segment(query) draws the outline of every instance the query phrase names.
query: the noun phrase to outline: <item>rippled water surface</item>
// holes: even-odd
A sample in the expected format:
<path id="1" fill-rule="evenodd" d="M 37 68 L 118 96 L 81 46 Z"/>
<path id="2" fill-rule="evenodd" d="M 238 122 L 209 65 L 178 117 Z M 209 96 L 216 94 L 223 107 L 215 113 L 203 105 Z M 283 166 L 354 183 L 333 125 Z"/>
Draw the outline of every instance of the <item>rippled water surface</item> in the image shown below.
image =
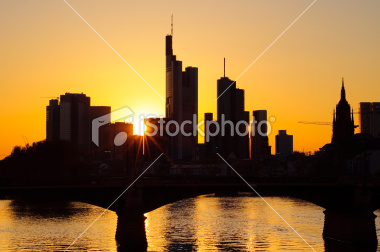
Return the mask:
<path id="1" fill-rule="evenodd" d="M 251 196 L 229 197 L 215 197 L 211 195 L 206 195 L 177 202 L 160 208 L 146 214 L 146 230 L 149 246 L 148 251 L 287 251 L 312 251 L 308 244 L 304 241 L 260 198 Z M 48 203 L 5 200 L 0 200 L 0 251 L 64 251 L 105 209 L 78 202 L 52 202 Z M 279 197 L 266 197 L 267 202 L 317 251 L 324 251 L 324 243 L 322 237 L 324 218 L 323 209 L 315 205 L 298 199 Z M 117 251 L 116 243 L 114 238 L 116 229 L 117 217 L 114 212 L 106 211 L 69 249 L 73 251 Z M 380 228 L 380 222 L 377 217 L 376 226 Z M 374 212 L 379 215 L 380 211 Z"/>

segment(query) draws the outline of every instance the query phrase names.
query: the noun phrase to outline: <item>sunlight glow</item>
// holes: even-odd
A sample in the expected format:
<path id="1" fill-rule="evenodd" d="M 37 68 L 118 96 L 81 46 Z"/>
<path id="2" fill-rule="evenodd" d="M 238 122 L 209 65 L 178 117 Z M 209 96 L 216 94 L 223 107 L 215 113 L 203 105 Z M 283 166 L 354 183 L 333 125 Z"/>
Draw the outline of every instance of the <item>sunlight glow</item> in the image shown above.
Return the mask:
<path id="1" fill-rule="evenodd" d="M 144 123 L 142 119 L 141 121 L 139 120 L 138 122 L 133 124 L 133 133 L 134 135 L 138 135 L 143 136 L 147 129 L 147 127 L 145 123 Z"/>

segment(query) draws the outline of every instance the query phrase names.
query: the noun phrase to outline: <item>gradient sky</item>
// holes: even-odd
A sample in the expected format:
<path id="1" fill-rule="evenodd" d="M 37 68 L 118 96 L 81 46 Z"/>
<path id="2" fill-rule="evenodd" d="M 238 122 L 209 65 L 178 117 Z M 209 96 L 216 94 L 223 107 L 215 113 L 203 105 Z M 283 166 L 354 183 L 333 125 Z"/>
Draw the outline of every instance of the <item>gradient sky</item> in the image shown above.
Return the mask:
<path id="1" fill-rule="evenodd" d="M 25 145 L 22 135 L 26 136 L 29 142 L 43 140 L 45 136 L 45 109 L 49 99 L 40 97 L 56 97 L 67 92 L 83 92 L 91 97 L 91 105 L 108 105 L 115 109 L 127 105 L 137 114 L 164 114 L 164 101 L 108 46 L 98 36 L 63 0 L 1 0 L 0 5 L 0 83 L 1 87 L 0 96 L 0 159 L 9 154 L 15 145 Z M 331 140 L 332 127 L 301 124 L 297 121 L 314 121 L 331 122 L 333 109 L 339 100 L 342 76 L 344 77 L 348 101 L 356 112 L 360 101 L 380 101 L 380 15 L 380 1 L 319 0 L 238 80 L 236 85 L 246 91 L 246 110 L 267 109 L 269 116 L 276 116 L 269 142 L 274 150 L 274 135 L 283 128 L 294 136 L 294 149 L 300 151 L 315 151 Z M 235 79 L 259 56 L 312 1 L 290 0 L 278 1 L 143 1 L 67 0 L 71 6 L 164 98 L 165 94 L 165 35 L 170 34 L 170 17 L 174 13 L 174 52 L 184 66 L 195 66 L 199 68 L 199 114 L 201 119 L 205 112 L 216 112 L 216 80 L 223 75 L 223 58 L 226 57 L 226 76 Z"/>

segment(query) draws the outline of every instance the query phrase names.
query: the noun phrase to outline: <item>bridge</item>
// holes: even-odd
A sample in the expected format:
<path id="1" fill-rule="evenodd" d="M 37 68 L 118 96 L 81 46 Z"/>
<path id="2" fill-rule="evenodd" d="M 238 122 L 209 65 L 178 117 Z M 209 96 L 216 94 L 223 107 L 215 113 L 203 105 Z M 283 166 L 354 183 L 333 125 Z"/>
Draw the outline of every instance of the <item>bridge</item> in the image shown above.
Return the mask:
<path id="1" fill-rule="evenodd" d="M 289 196 L 306 200 L 324 208 L 325 219 L 323 235 L 325 242 L 326 251 L 376 251 L 377 241 L 374 210 L 380 208 L 380 180 L 372 178 L 367 179 L 350 177 L 337 179 L 330 182 L 319 182 L 315 179 L 301 182 L 287 181 L 263 181 L 251 179 L 246 182 L 237 177 L 192 177 L 181 176 L 177 177 L 142 177 L 129 187 L 134 181 L 132 177 L 110 178 L 100 184 L 49 186 L 26 186 L 0 187 L 0 197 L 16 198 L 32 198 L 80 201 L 115 211 L 118 217 L 116 236 L 121 251 L 146 251 L 147 245 L 144 222 L 145 218 L 144 213 L 151 211 L 167 204 L 180 200 L 201 195 L 214 193 L 218 195 L 233 195 L 239 192 L 250 192 L 254 191 L 262 196 Z"/>

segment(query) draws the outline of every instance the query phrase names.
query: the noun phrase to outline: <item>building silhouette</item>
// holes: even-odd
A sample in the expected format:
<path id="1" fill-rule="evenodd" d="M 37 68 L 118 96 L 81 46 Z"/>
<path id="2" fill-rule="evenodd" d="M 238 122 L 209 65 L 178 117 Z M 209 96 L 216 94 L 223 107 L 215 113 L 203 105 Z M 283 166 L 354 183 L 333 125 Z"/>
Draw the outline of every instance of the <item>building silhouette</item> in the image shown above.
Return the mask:
<path id="1" fill-rule="evenodd" d="M 342 79 L 341 97 L 339 102 L 336 106 L 336 110 L 333 115 L 333 130 L 332 143 L 339 143 L 348 139 L 352 139 L 354 135 L 354 127 L 355 129 L 353 114 L 353 110 L 351 113 L 351 108 L 349 104 L 346 99 L 346 96 L 344 84 L 344 79 Z"/>
<path id="2" fill-rule="evenodd" d="M 60 96 L 60 104 L 58 99 L 49 100 L 49 106 L 46 107 L 46 140 L 49 141 L 61 140 L 68 141 L 78 148 L 81 151 L 91 153 L 93 158 L 99 155 L 99 153 L 109 149 L 109 145 L 106 138 L 107 132 L 107 127 L 101 127 L 99 130 L 99 147 L 94 145 L 91 140 L 91 122 L 96 118 L 111 113 L 111 106 L 90 106 L 90 97 L 88 97 L 84 94 L 70 93 L 66 93 Z"/>
<path id="3" fill-rule="evenodd" d="M 111 123 L 111 106 L 90 106 L 90 98 L 83 94 L 66 93 L 60 96 L 60 105 L 58 100 L 49 100 L 49 106 L 46 107 L 46 129 L 47 141 L 61 140 L 70 142 L 72 146 L 78 149 L 83 158 L 89 158 L 92 162 L 95 173 L 98 168 L 99 174 L 104 175 L 122 176 L 135 174 L 137 167 L 142 167 L 143 157 L 143 137 L 135 135 L 133 135 L 133 125 L 130 123 L 119 122 Z M 92 143 L 92 121 L 100 117 L 107 122 L 97 130 L 98 144 Z"/>
<path id="4" fill-rule="evenodd" d="M 377 138 L 380 138 L 380 102 L 360 102 L 359 105 L 359 125 L 360 133 L 365 133 Z"/>
<path id="5" fill-rule="evenodd" d="M 234 126 L 236 122 L 236 113 L 235 115 L 236 107 L 236 97 L 235 93 L 236 89 L 236 83 L 225 76 L 217 80 L 217 95 L 219 98 L 217 101 L 217 121 L 221 128 L 220 133 L 218 139 L 218 151 L 222 156 L 227 157 L 232 153 L 233 153 L 237 150 L 234 147 L 236 146 L 233 135 L 234 133 Z M 228 121 L 233 122 L 230 124 L 224 124 L 224 121 Z M 222 130 L 222 125 L 224 126 Z"/>
<path id="6" fill-rule="evenodd" d="M 193 116 L 195 116 L 195 121 L 198 122 L 198 68 L 194 67 L 186 67 L 185 71 L 182 71 L 182 62 L 176 59 L 176 55 L 173 54 L 173 46 L 172 48 L 173 39 L 172 34 L 166 36 L 166 100 L 165 104 L 166 118 L 169 120 L 173 120 L 181 124 L 184 120 L 189 120 L 193 121 Z M 192 154 L 198 142 L 198 138 L 197 134 L 189 136 L 185 136 L 180 133 L 176 136 L 172 137 L 171 159 L 176 160 L 188 160 L 192 158 Z M 185 128 L 186 133 L 192 132 L 192 126 L 188 124 Z"/>
<path id="7" fill-rule="evenodd" d="M 288 156 L 293 153 L 293 135 L 288 135 L 286 132 L 286 130 L 279 130 L 279 131 L 278 135 L 275 136 L 276 154 L 277 155 Z"/>
<path id="8" fill-rule="evenodd" d="M 216 125 L 216 121 L 213 120 L 213 113 L 205 113 L 204 116 L 204 125 L 205 129 L 204 131 L 205 135 L 204 148 L 204 154 L 205 158 L 210 158 L 213 153 L 214 155 L 217 151 L 216 146 L 217 148 L 217 144 Z"/>
<path id="9" fill-rule="evenodd" d="M 60 139 L 60 111 L 59 100 L 57 99 L 50 99 L 49 104 L 46 108 L 46 140 L 49 141 L 56 141 Z"/>
<path id="10" fill-rule="evenodd" d="M 90 106 L 90 122 L 92 123 L 93 120 L 97 118 L 105 115 L 109 115 L 108 120 L 111 121 L 111 114 L 110 116 L 111 110 L 111 106 Z"/>
<path id="11" fill-rule="evenodd" d="M 60 139 L 68 141 L 72 143 L 82 150 L 89 151 L 90 145 L 90 97 L 88 97 L 84 94 L 66 93 L 60 96 Z"/>
<path id="12" fill-rule="evenodd" d="M 251 159 L 262 159 L 266 157 L 271 155 L 271 146 L 269 146 L 268 138 L 267 125 L 267 110 L 254 110 L 252 113 L 253 122 L 251 127 Z"/>
<path id="13" fill-rule="evenodd" d="M 249 135 L 247 126 L 249 123 L 249 112 L 245 111 L 244 112 L 245 106 L 244 90 L 236 88 L 236 81 L 234 81 L 225 76 L 225 59 L 224 62 L 224 76 L 217 80 L 217 121 L 220 126 L 220 133 L 218 137 L 218 144 L 217 142 L 218 151 L 222 156 L 227 157 L 231 155 L 241 159 L 249 158 Z M 238 127 L 240 132 L 246 132 L 246 136 L 238 136 L 235 127 L 239 121 L 244 121 L 247 125 L 240 124 Z"/>
<path id="14" fill-rule="evenodd" d="M 241 159 L 248 159 L 249 157 L 249 111 L 245 111 L 245 93 L 244 89 L 240 89 L 238 87 L 235 91 L 236 99 L 236 108 L 235 106 L 236 119 L 235 130 L 237 130 L 241 133 L 245 132 L 247 134 L 239 137 L 238 133 L 235 137 L 236 141 L 236 151 L 237 155 L 236 156 Z M 245 121 L 245 124 L 241 123 Z"/>
<path id="15" fill-rule="evenodd" d="M 109 129 L 108 125 L 104 125 L 98 129 L 98 146 L 96 145 L 91 140 L 91 155 L 92 159 L 99 160 L 109 159 L 110 157 L 110 152 L 112 148 L 111 149 L 113 143 L 111 138 L 111 134 L 109 133 Z M 111 107 L 109 106 L 90 106 L 90 122 L 91 134 L 90 138 L 92 135 L 92 123 L 96 118 L 108 115 L 108 118 L 104 120 L 111 122 Z"/>
<path id="16" fill-rule="evenodd" d="M 121 122 L 114 122 L 116 123 L 111 123 L 107 125 L 105 125 L 105 137 L 104 135 L 106 142 L 107 140 L 107 145 L 111 154 L 111 159 L 114 160 L 126 160 L 127 158 L 132 159 L 132 157 L 127 157 L 128 152 L 126 151 L 132 147 L 134 143 L 133 139 L 133 124 L 129 123 Z M 116 139 L 118 134 L 124 132 L 127 134 L 127 138 L 125 142 L 124 143 L 120 145 L 114 142 L 118 139 Z M 131 152 L 130 149 L 129 152 Z"/>
<path id="17" fill-rule="evenodd" d="M 164 153 L 166 157 L 170 159 L 170 157 L 167 157 L 167 154 L 170 153 L 171 147 L 171 142 L 172 138 L 168 135 L 165 129 L 167 120 L 166 118 L 146 118 L 145 121 L 146 126 L 145 143 L 146 149 L 145 147 L 145 152 L 148 159 L 152 162 L 161 154 Z M 164 123 L 159 124 L 161 119 Z M 169 128 L 173 126 L 174 125 L 170 125 Z M 156 133 L 154 128 L 154 127 L 156 128 Z M 173 129 L 168 129 L 171 130 Z"/>

